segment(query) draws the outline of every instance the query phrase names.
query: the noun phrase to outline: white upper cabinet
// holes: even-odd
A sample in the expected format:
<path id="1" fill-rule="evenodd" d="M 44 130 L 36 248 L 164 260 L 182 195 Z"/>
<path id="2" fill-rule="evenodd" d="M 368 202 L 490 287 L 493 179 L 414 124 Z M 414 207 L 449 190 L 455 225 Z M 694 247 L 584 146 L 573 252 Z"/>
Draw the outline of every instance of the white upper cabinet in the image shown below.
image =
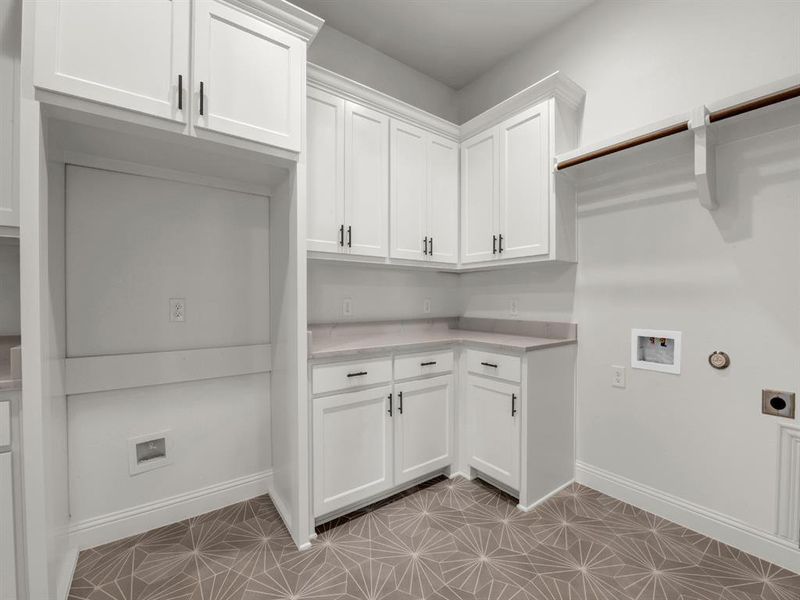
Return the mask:
<path id="1" fill-rule="evenodd" d="M 376 111 L 315 88 L 308 88 L 307 174 L 308 184 L 307 248 L 311 251 L 385 258 L 388 254 L 389 125 L 389 118 Z"/>
<path id="2" fill-rule="evenodd" d="M 457 142 L 439 136 L 431 135 L 428 146 L 428 163 L 429 167 L 428 190 L 428 234 L 430 238 L 430 247 L 429 258 L 433 261 L 454 264 L 458 263 L 459 253 L 458 241 L 459 169 L 459 147 Z"/>
<path id="3" fill-rule="evenodd" d="M 461 146 L 461 194 L 462 262 L 466 263 L 490 260 L 497 254 L 498 242 L 497 232 L 499 205 L 499 152 L 498 133 L 496 128 L 477 135 L 463 142 Z"/>
<path id="4" fill-rule="evenodd" d="M 390 200 L 391 208 L 391 258 L 455 263 L 458 259 L 457 242 L 458 191 L 458 147 L 457 143 L 405 123 L 393 120 L 391 132 Z"/>
<path id="5" fill-rule="evenodd" d="M 345 245 L 349 253 L 363 256 L 388 257 L 389 120 L 386 115 L 352 102 L 347 102 L 345 112 L 345 212 L 346 218 Z"/>
<path id="6" fill-rule="evenodd" d="M 194 95 L 196 99 L 195 126 L 245 139 L 295 151 L 301 150 L 301 109 L 304 84 L 305 42 L 259 18 L 217 0 L 202 0 L 195 3 Z"/>
<path id="7" fill-rule="evenodd" d="M 499 128 L 500 146 L 500 217 L 498 236 L 502 236 L 502 247 L 501 258 L 513 258 L 546 255 L 549 251 L 549 199 L 551 160 L 549 152 L 548 115 L 547 103 L 532 108 L 502 123 Z"/>
<path id="8" fill-rule="evenodd" d="M 390 195 L 391 211 L 391 258 L 422 260 L 428 255 L 429 242 L 428 229 L 428 134 L 421 129 L 392 119 L 391 134 Z"/>
<path id="9" fill-rule="evenodd" d="M 0 25 L 3 29 L 3 35 L 0 35 L 0 227 L 19 227 L 19 209 L 16 188 L 15 158 L 18 126 L 16 116 L 17 111 L 18 81 L 18 65 L 20 50 L 20 41 L 19 2 L 0 2 Z"/>
<path id="10" fill-rule="evenodd" d="M 309 251 L 337 252 L 343 249 L 344 225 L 344 125 L 345 101 L 329 93 L 309 87 L 307 103 L 308 137 L 307 146 L 307 224 L 307 247 Z"/>
<path id="11" fill-rule="evenodd" d="M 41 88 L 175 121 L 186 122 L 190 40 L 190 0 L 127 0 L 123 2 L 99 2 L 95 0 L 49 0 L 36 3 L 36 22 L 35 85 Z M 183 94 L 178 84 L 181 79 L 183 83 Z"/>

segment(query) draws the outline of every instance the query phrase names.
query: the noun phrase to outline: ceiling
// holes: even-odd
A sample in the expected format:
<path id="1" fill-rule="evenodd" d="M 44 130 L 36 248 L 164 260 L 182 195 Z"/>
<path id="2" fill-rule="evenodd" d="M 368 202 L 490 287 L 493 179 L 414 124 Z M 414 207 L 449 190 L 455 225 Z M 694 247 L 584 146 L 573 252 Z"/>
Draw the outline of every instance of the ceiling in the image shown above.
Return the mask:
<path id="1" fill-rule="evenodd" d="M 587 6 L 593 0 L 291 0 L 297 5 L 321 17 L 332 27 L 457 90 L 468 84 L 503 59 Z"/>

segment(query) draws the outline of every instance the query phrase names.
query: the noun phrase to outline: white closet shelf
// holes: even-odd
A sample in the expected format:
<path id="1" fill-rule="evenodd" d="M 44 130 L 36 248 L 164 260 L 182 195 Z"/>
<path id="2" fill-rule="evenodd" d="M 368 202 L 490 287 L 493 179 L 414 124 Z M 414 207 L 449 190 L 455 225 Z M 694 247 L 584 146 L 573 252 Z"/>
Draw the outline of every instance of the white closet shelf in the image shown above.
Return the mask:
<path id="1" fill-rule="evenodd" d="M 694 151 L 694 174 L 701 205 L 710 210 L 717 207 L 715 166 L 717 145 L 741 139 L 797 123 L 797 113 L 800 106 L 800 73 L 696 108 L 595 143 L 583 146 L 556 156 L 554 168 L 556 173 L 582 179 L 592 179 L 607 173 L 622 161 L 636 160 L 639 165 L 649 165 Z"/>

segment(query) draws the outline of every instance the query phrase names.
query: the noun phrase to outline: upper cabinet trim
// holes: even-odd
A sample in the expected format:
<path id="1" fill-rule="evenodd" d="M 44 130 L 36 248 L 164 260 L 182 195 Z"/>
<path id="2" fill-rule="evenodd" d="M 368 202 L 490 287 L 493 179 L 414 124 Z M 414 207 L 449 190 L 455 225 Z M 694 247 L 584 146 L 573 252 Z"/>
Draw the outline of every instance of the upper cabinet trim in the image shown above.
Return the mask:
<path id="1" fill-rule="evenodd" d="M 460 141 L 460 130 L 459 126 L 425 111 L 315 64 L 308 62 L 307 67 L 307 82 L 309 86 L 323 90 L 338 96 L 355 102 L 383 113 L 391 117 L 400 119 L 454 141 Z"/>
<path id="2" fill-rule="evenodd" d="M 284 0 L 225 0 L 228 4 L 242 8 L 251 13 L 257 14 L 269 20 L 271 24 L 281 28 L 301 39 L 309 45 L 313 42 L 324 23 L 323 19 Z"/>
<path id="3" fill-rule="evenodd" d="M 460 135 L 463 140 L 496 125 L 526 109 L 549 99 L 554 98 L 575 110 L 579 109 L 583 103 L 586 95 L 586 91 L 571 79 L 559 71 L 553 73 L 487 110 L 460 126 Z"/>

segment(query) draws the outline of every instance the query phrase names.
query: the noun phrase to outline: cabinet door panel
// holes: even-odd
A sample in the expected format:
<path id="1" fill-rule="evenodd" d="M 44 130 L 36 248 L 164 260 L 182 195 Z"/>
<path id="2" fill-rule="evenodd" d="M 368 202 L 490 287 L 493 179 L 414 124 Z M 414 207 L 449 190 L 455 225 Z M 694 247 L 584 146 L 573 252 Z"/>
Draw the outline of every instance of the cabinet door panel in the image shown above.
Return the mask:
<path id="1" fill-rule="evenodd" d="M 547 254 L 549 250 L 549 190 L 550 173 L 547 105 L 543 104 L 528 110 L 503 123 L 500 127 L 501 155 L 501 220 L 500 231 L 504 238 L 502 258 L 526 257 Z"/>
<path id="2" fill-rule="evenodd" d="M 301 107 L 305 54 L 305 42 L 259 19 L 220 2 L 207 0 L 195 5 L 195 36 L 194 87 L 198 95 L 195 113 L 195 126 L 294 151 L 301 150 Z M 199 85 L 203 83 L 203 115 L 199 113 Z"/>
<path id="3" fill-rule="evenodd" d="M 388 410 L 390 386 L 350 393 L 313 400 L 313 441 L 314 515 L 320 516 L 380 493 L 392 486 L 392 425 Z"/>
<path id="4" fill-rule="evenodd" d="M 469 416 L 469 427 L 468 431 L 470 452 L 469 459 L 470 466 L 480 471 L 515 490 L 519 490 L 520 414 L 520 387 L 479 377 L 468 376 L 467 397 Z M 512 415 L 512 395 L 516 396 L 515 401 L 516 415 Z"/>
<path id="5" fill-rule="evenodd" d="M 95 0 L 50 0 L 36 3 L 36 22 L 35 85 L 42 88 L 185 123 L 185 111 L 177 110 L 178 74 L 184 75 L 184 86 L 188 86 L 190 37 L 190 0 L 127 0 L 123 2 L 99 2 Z"/>
<path id="6" fill-rule="evenodd" d="M 404 483 L 446 467 L 451 464 L 452 428 L 452 409 L 453 377 L 447 376 L 401 384 L 395 387 L 394 417 L 395 423 L 395 470 L 396 484 Z"/>
<path id="7" fill-rule="evenodd" d="M 391 206 L 391 257 L 414 260 L 425 260 L 427 256 L 427 187 L 428 169 L 426 156 L 428 135 L 420 129 L 401 122 L 393 121 L 391 128 L 390 200 Z"/>
<path id="8" fill-rule="evenodd" d="M 462 262 L 467 263 L 494 259 L 492 236 L 497 234 L 496 230 L 499 192 L 498 183 L 498 137 L 495 129 L 473 137 L 463 143 L 461 151 L 462 207 Z"/>
<path id="9" fill-rule="evenodd" d="M 429 184 L 428 202 L 429 206 L 429 219 L 428 234 L 433 240 L 432 245 L 433 253 L 429 258 L 434 261 L 454 264 L 458 262 L 458 221 L 459 155 L 457 143 L 437 136 L 431 136 L 428 146 Z"/>
<path id="10" fill-rule="evenodd" d="M 18 64 L 20 56 L 20 37 L 19 24 L 20 2 L 0 2 L 0 23 L 4 23 L 3 32 L 0 36 L 0 226 L 19 227 L 19 204 L 15 189 L 15 181 L 16 177 L 15 160 L 17 143 L 16 134 L 18 127 L 16 123 L 17 100 L 19 96 L 18 73 Z"/>
<path id="11" fill-rule="evenodd" d="M 338 252 L 341 250 L 340 239 L 340 229 L 344 222 L 344 100 L 322 91 L 311 88 L 308 91 L 307 110 L 308 132 L 307 152 L 308 207 L 307 212 L 307 237 L 308 251 Z"/>
<path id="12" fill-rule="evenodd" d="M 388 257 L 388 169 L 389 165 L 388 144 L 389 131 L 388 116 L 348 101 L 346 105 L 345 136 L 345 217 L 348 230 L 346 249 L 353 254 L 365 256 Z"/>

